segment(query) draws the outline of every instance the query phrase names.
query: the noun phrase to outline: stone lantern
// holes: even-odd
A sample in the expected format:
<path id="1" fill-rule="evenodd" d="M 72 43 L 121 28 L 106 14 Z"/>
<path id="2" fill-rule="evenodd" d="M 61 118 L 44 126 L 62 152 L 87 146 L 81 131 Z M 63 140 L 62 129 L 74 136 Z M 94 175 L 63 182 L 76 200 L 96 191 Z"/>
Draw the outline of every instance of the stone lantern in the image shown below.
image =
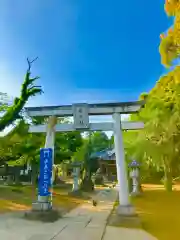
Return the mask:
<path id="1" fill-rule="evenodd" d="M 74 161 L 71 166 L 73 167 L 73 175 L 72 173 L 73 179 L 73 187 L 72 192 L 76 192 L 79 191 L 79 182 L 80 174 L 81 164 L 82 166 L 81 162 L 75 161 Z"/>
<path id="2" fill-rule="evenodd" d="M 140 182 L 139 181 L 139 174 L 140 176 L 139 172 L 140 164 L 135 160 L 134 160 L 129 164 L 130 172 L 130 178 L 132 178 L 132 189 L 131 196 L 136 196 L 140 195 L 139 186 Z"/>

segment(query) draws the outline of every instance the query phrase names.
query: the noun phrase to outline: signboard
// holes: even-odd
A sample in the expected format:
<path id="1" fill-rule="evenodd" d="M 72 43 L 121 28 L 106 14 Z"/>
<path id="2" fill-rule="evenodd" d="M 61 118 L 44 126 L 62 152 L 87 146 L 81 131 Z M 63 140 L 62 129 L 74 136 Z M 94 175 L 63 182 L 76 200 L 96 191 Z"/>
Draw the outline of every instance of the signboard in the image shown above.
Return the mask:
<path id="1" fill-rule="evenodd" d="M 89 127 L 89 109 L 88 104 L 75 104 L 73 105 L 73 109 L 74 125 L 75 129 L 88 129 Z"/>
<path id="2" fill-rule="evenodd" d="M 42 196 L 48 196 L 52 194 L 49 191 L 49 190 L 51 186 L 52 170 L 52 162 L 53 152 L 52 148 L 42 148 L 40 151 L 40 167 L 39 184 L 39 195 Z"/>

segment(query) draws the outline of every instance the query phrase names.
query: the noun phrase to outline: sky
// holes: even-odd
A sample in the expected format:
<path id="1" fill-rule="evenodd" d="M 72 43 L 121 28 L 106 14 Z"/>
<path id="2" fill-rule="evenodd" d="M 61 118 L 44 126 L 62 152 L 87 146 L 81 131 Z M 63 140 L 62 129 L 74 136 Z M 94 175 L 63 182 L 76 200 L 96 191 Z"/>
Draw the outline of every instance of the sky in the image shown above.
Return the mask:
<path id="1" fill-rule="evenodd" d="M 28 102 L 28 106 L 59 105 L 83 102 L 91 103 L 100 102 L 109 102 L 132 101 L 137 100 L 140 94 L 150 90 L 161 75 L 165 70 L 161 64 L 160 56 L 158 51 L 158 47 L 160 40 L 159 35 L 169 27 L 171 23 L 164 11 L 164 0 L 135 0 L 122 1 L 118 0 L 111 1 L 105 0 L 17 0 L 0 0 L 0 91 L 8 93 L 11 96 L 18 96 L 25 72 L 27 68 L 26 58 L 34 59 L 38 55 L 38 60 L 33 64 L 32 71 L 33 76 L 39 75 L 40 77 L 36 84 L 43 86 L 44 94 L 33 98 Z"/>

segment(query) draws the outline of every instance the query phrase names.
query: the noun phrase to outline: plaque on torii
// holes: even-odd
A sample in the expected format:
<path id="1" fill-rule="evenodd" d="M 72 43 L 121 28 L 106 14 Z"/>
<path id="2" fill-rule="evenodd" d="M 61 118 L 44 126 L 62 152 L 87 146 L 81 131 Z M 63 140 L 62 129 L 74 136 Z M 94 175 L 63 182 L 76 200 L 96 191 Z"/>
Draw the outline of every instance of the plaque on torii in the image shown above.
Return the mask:
<path id="1" fill-rule="evenodd" d="M 89 128 L 89 108 L 88 104 L 73 104 L 73 112 L 74 124 L 74 128 L 77 130 L 88 130 Z"/>

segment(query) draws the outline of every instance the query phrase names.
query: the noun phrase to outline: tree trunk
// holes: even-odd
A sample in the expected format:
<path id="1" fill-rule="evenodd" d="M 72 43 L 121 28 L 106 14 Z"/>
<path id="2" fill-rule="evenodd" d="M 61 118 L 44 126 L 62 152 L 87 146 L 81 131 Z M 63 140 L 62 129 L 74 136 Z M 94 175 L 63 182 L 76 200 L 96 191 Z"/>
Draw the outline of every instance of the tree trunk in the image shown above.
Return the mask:
<path id="1" fill-rule="evenodd" d="M 34 163 L 32 161 L 31 166 L 31 171 L 30 176 L 32 188 L 32 200 L 35 201 L 37 196 L 36 188 L 37 184 L 37 180 L 38 170 L 37 172 L 38 166 Z M 39 181 L 38 184 L 39 186 Z"/>
<path id="2" fill-rule="evenodd" d="M 15 184 L 18 185 L 20 184 L 20 171 L 19 167 L 15 167 Z"/>
<path id="3" fill-rule="evenodd" d="M 141 171 L 139 170 L 138 184 L 138 189 L 141 194 L 143 191 L 142 184 L 141 175 Z"/>
<path id="4" fill-rule="evenodd" d="M 87 191 L 87 192 L 95 190 L 94 189 L 94 184 L 91 178 L 91 174 L 92 175 L 90 171 L 90 170 L 85 168 L 84 170 L 84 174 L 82 175 L 84 175 L 81 183 L 81 188 L 83 191 Z"/>
<path id="5" fill-rule="evenodd" d="M 167 170 L 165 171 L 164 182 L 164 186 L 166 190 L 166 191 L 171 192 L 172 190 L 172 176 L 171 171 Z"/>
<path id="6" fill-rule="evenodd" d="M 166 190 L 166 191 L 171 192 L 172 190 L 172 173 L 171 169 L 168 165 L 164 159 L 164 186 Z"/>
<path id="7" fill-rule="evenodd" d="M 13 176 L 12 175 L 8 175 L 7 177 L 7 181 L 6 181 L 8 185 L 12 185 L 13 183 Z"/>
<path id="8" fill-rule="evenodd" d="M 58 172 L 58 167 L 56 167 L 55 170 L 54 176 L 54 180 L 53 184 L 56 185 L 57 185 L 58 181 L 58 176 L 59 170 Z"/>
<path id="9" fill-rule="evenodd" d="M 35 186 L 36 186 L 37 176 L 37 166 L 34 164 L 32 164 L 31 167 L 32 171 L 31 169 L 31 184 Z"/>

